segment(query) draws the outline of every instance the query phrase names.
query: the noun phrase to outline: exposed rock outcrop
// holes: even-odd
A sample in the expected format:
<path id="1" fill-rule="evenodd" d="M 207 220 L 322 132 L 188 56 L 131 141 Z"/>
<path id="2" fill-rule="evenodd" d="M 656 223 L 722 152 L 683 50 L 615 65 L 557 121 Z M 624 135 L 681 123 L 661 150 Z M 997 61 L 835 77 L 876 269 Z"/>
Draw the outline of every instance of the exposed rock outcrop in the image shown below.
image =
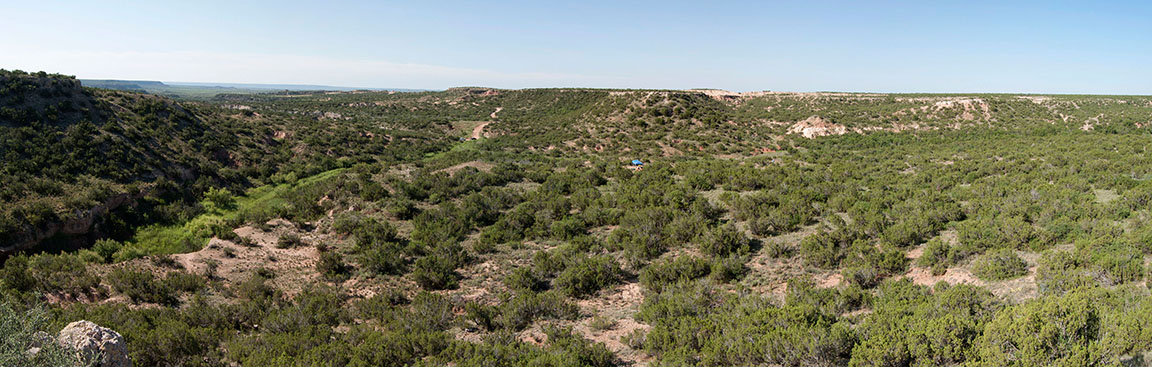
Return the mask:
<path id="1" fill-rule="evenodd" d="M 92 362 L 95 367 L 131 367 L 132 363 L 128 356 L 127 346 L 122 336 L 113 330 L 102 327 L 89 321 L 81 320 L 69 324 L 62 330 L 57 338 L 57 342 L 61 345 L 76 351 L 80 358 L 85 361 Z"/>
<path id="2" fill-rule="evenodd" d="M 847 133 L 847 127 L 827 121 L 818 116 L 812 116 L 794 124 L 788 130 L 788 134 L 800 134 L 804 137 L 809 139 L 822 136 L 835 135 L 842 135 Z"/>

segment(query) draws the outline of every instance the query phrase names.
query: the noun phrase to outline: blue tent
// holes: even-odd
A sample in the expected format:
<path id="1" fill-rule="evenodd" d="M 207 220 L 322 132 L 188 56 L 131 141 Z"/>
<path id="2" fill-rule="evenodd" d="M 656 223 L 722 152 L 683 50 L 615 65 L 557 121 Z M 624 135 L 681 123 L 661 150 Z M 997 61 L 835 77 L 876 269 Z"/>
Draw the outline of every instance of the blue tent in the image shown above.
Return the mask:
<path id="1" fill-rule="evenodd" d="M 634 165 L 638 166 L 643 165 L 643 162 L 639 160 L 635 160 L 635 159 L 631 161 L 632 165 Z"/>

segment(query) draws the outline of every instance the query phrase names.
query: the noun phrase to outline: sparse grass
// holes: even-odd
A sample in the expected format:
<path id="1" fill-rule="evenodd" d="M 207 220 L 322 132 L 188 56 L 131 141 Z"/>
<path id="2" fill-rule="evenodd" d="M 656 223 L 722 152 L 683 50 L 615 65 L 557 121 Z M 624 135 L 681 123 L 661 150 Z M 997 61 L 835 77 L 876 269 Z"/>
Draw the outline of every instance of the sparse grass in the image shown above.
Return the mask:
<path id="1" fill-rule="evenodd" d="M 469 140 L 460 142 L 452 146 L 449 150 L 432 153 L 427 153 L 425 157 L 427 161 L 431 161 L 443 158 L 450 154 L 477 150 L 478 142 L 477 140 Z"/>
<path id="2" fill-rule="evenodd" d="M 609 318 L 602 315 L 596 315 L 589 323 L 589 328 L 596 331 L 604 331 L 609 330 L 615 327 L 617 323 L 614 319 Z"/>
<path id="3" fill-rule="evenodd" d="M 629 333 L 621 336 L 620 340 L 622 343 L 635 350 L 640 350 L 644 347 L 644 343 L 646 338 L 646 334 L 645 330 L 641 329 L 636 329 Z"/>

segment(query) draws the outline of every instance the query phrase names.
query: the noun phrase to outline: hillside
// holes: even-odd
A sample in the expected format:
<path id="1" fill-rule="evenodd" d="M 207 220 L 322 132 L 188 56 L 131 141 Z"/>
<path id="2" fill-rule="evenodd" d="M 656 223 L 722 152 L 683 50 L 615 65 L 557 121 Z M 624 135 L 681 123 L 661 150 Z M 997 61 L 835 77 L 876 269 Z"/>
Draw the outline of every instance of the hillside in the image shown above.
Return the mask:
<path id="1" fill-rule="evenodd" d="M 457 88 L 439 92 L 301 92 L 219 95 L 207 101 L 177 101 L 145 94 L 82 88 L 70 77 L 4 72 L 0 137 L 4 248 L 27 248 L 9 257 L 0 272 L 3 302 L 21 311 L 37 306 L 50 310 L 49 330 L 82 318 L 124 333 L 131 358 L 139 365 L 245 365 L 664 366 L 1115 365 L 1141 362 L 1152 348 L 1152 307 L 1147 276 L 1152 259 L 1152 162 L 1147 155 L 1152 96 L 933 95 L 631 90 Z M 59 229 L 83 238 L 64 251 L 28 237 L 76 219 L 120 195 L 135 203 L 87 228 Z"/>
<path id="2" fill-rule="evenodd" d="M 202 115 L 166 100 L 150 96 L 98 90 L 83 89 L 75 79 L 54 75 L 2 72 L 0 82 L 5 88 L 2 110 L 7 112 L 0 118 L 0 153 L 4 156 L 2 192 L 0 198 L 4 204 L 0 232 L 5 252 L 33 245 L 64 230 L 64 234 L 83 235 L 93 227 L 94 218 L 125 204 L 129 196 L 139 196 L 151 190 L 129 184 L 152 182 L 162 177 L 181 181 L 190 180 L 205 172 L 215 172 L 222 163 L 214 158 L 225 152 L 219 147 L 236 141 L 224 124 L 210 125 Z"/>
<path id="3" fill-rule="evenodd" d="M 342 141 L 358 141 L 362 146 L 331 153 L 327 140 L 334 137 L 315 120 L 286 118 L 273 124 L 254 114 L 209 104 L 182 103 L 151 95 L 109 90 L 83 88 L 75 79 L 68 76 L 1 71 L 0 78 L 0 156 L 5 157 L 0 176 L 0 255 L 48 241 L 52 248 L 70 248 L 91 244 L 95 239 L 110 236 L 119 240 L 131 236 L 135 225 L 186 221 L 203 210 L 197 200 L 209 187 L 225 186 L 238 189 L 275 180 L 273 173 L 308 175 L 339 167 L 335 158 L 373 160 L 389 151 L 386 140 L 340 137 Z M 407 145 L 402 154 L 420 154 Z M 372 149 L 372 158 L 356 149 Z"/>

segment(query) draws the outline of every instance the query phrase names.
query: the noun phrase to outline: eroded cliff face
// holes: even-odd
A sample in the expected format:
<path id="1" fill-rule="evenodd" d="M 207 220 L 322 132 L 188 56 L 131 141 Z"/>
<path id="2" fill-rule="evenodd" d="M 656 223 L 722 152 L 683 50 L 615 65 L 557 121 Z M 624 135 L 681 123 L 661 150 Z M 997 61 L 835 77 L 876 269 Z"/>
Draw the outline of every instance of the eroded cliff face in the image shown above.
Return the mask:
<path id="1" fill-rule="evenodd" d="M 791 126 L 788 131 L 789 134 L 799 134 L 806 138 L 810 139 L 823 136 L 836 135 L 842 135 L 848 132 L 847 128 L 841 125 L 830 122 L 818 116 L 812 116 L 804 120 L 798 122 Z"/>
<path id="2" fill-rule="evenodd" d="M 67 235 L 74 238 L 74 241 L 86 242 L 86 235 L 91 234 L 94 228 L 107 217 L 109 213 L 127 206 L 134 205 L 136 200 L 143 196 L 143 192 L 134 195 L 126 193 L 120 193 L 109 198 L 102 203 L 82 213 L 75 218 L 63 221 L 49 223 L 41 228 L 28 228 L 18 236 L 15 242 L 0 244 L 0 256 L 6 256 L 22 250 L 32 249 L 47 240 L 59 234 Z"/>

